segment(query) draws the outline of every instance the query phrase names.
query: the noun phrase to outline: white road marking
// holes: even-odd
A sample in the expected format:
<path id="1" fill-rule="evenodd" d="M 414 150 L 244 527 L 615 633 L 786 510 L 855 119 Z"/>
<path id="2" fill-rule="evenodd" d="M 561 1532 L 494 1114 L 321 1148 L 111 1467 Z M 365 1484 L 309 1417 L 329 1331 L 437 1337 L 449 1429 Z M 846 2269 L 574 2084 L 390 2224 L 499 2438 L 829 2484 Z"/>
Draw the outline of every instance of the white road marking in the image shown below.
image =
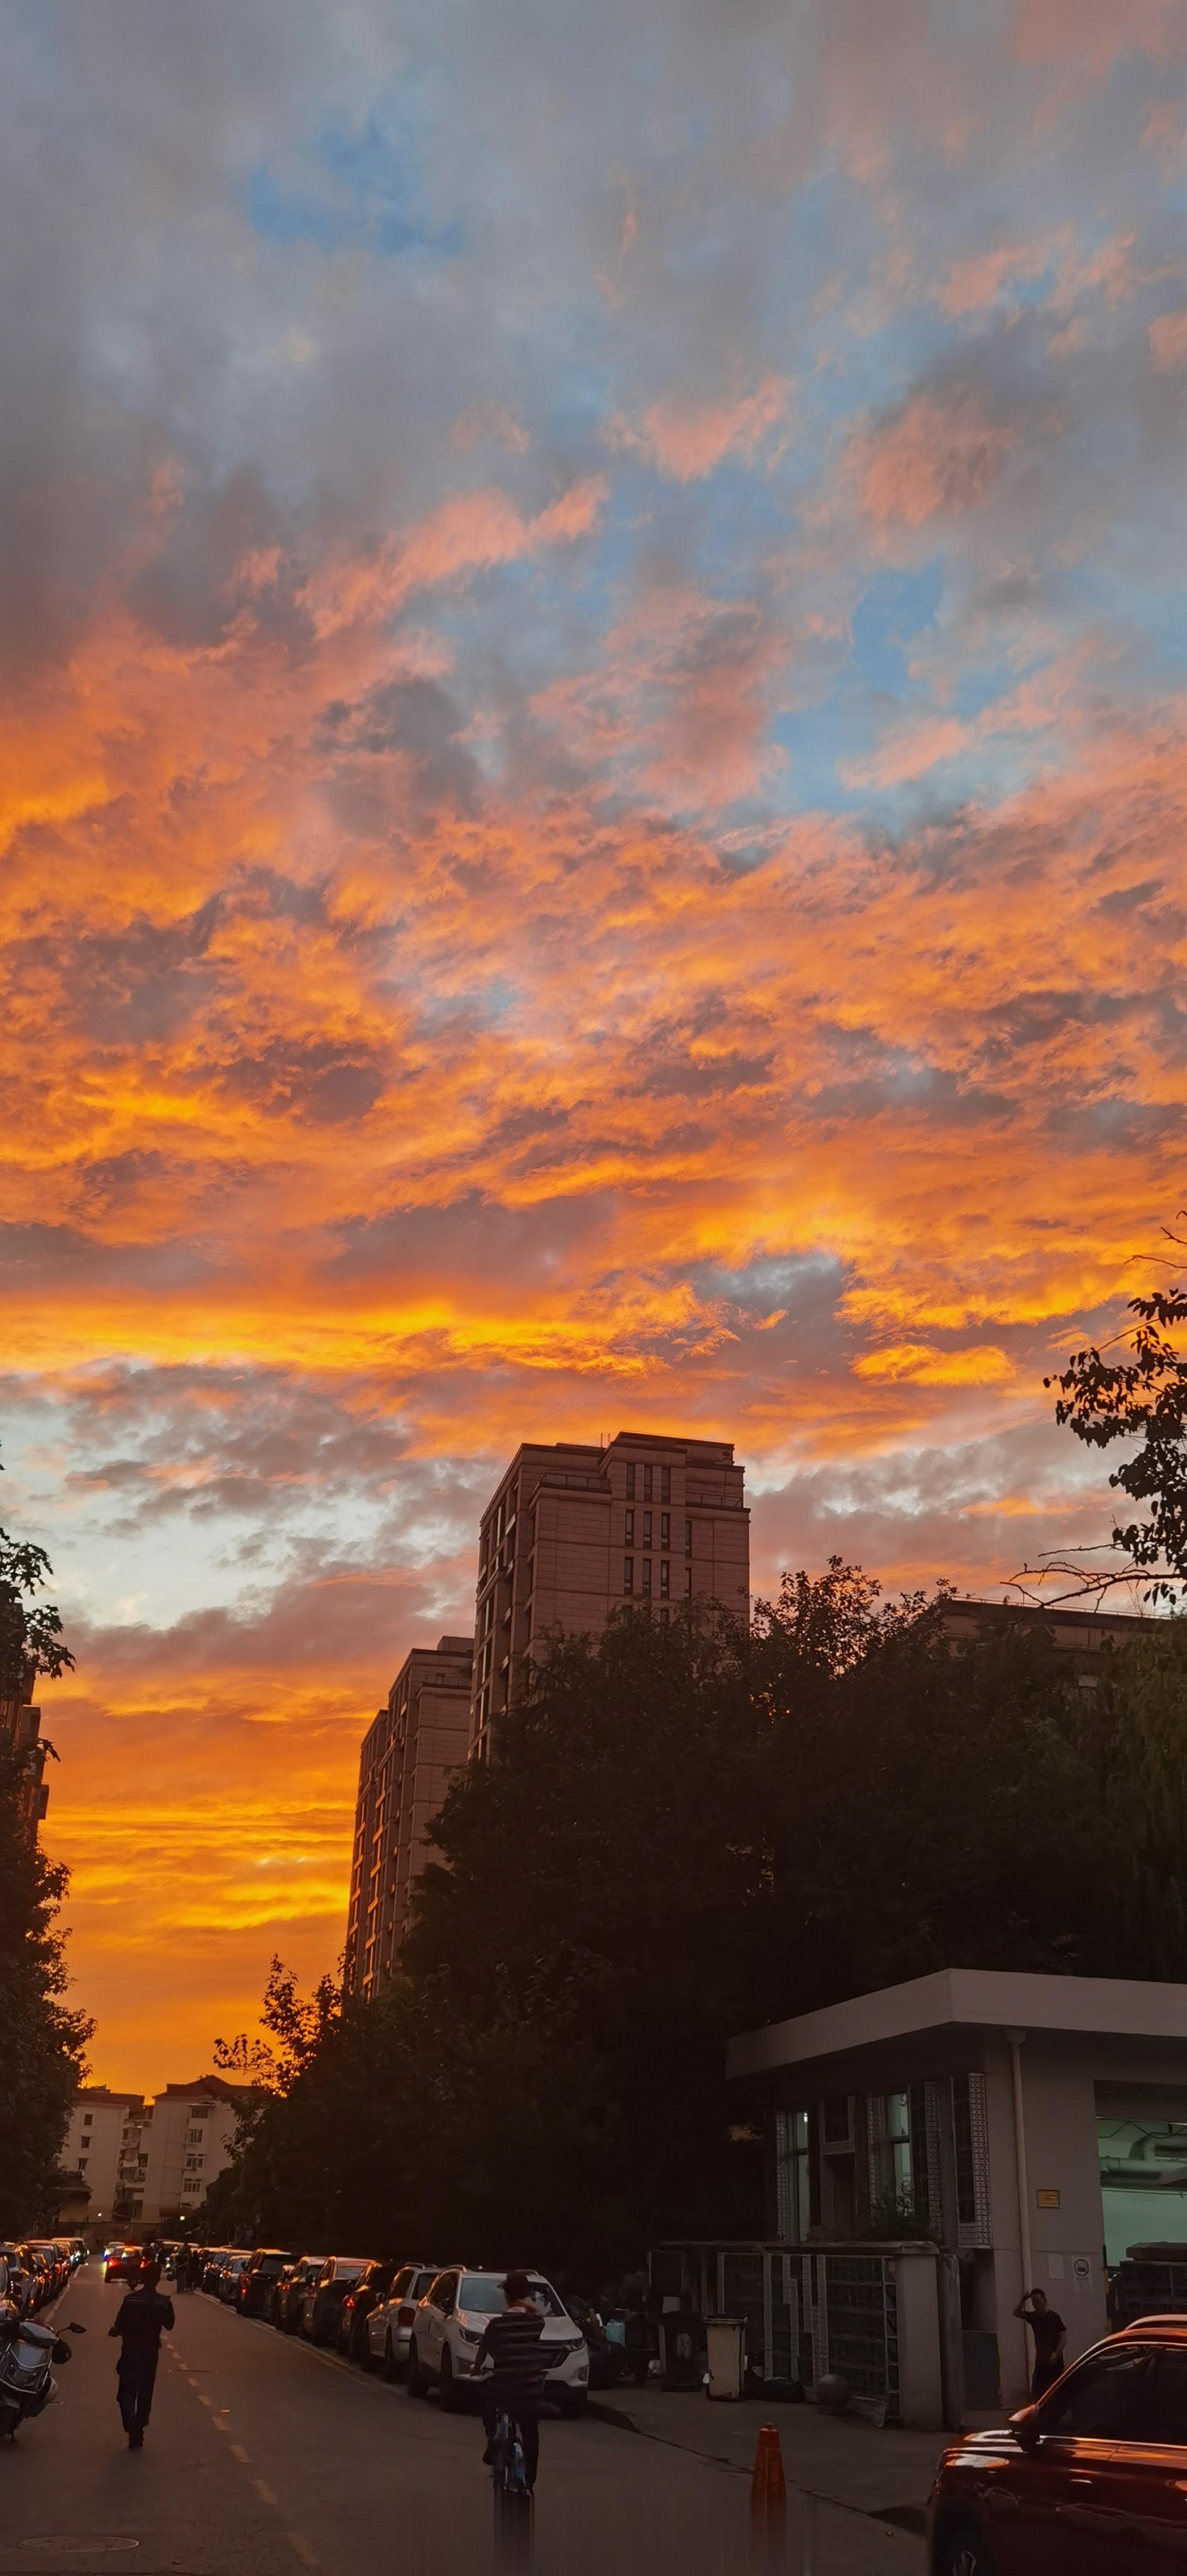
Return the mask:
<path id="1" fill-rule="evenodd" d="M 232 2442 L 230 2449 L 231 2456 L 244 2465 L 249 2464 L 249 2456 L 241 2445 Z"/>
<path id="2" fill-rule="evenodd" d="M 300 2534 L 290 2532 L 285 2535 L 299 2561 L 309 2570 L 314 2572 L 314 2576 L 319 2576 L 319 2562 L 309 2545 Z"/>
<path id="3" fill-rule="evenodd" d="M 278 2499 L 275 2493 L 264 2480 L 256 2479 L 253 2483 L 255 2490 L 261 2501 L 267 2505 L 275 2507 L 278 2503 Z"/>

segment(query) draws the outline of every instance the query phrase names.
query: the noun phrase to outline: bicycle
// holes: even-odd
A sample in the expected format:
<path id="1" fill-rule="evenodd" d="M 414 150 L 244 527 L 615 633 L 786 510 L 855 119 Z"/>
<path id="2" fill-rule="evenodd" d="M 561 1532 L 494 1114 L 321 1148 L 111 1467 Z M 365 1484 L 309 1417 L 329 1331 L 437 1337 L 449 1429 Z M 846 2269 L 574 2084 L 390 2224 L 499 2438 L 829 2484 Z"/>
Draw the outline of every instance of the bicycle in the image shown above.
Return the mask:
<path id="1" fill-rule="evenodd" d="M 492 2483 L 497 2494 L 529 2501 L 522 2442 L 517 2424 L 509 2412 L 500 2409 L 493 2438 Z"/>

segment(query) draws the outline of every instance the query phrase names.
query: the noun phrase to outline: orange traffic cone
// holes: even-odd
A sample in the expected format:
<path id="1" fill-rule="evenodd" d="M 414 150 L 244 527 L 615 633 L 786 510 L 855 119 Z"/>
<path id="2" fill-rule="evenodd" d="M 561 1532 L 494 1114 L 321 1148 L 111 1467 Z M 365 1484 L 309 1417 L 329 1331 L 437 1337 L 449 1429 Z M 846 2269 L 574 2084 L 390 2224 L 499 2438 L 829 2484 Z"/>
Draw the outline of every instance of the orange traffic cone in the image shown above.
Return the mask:
<path id="1" fill-rule="evenodd" d="M 751 2502 L 754 2507 L 780 2506 L 786 2502 L 786 2482 L 779 2434 L 775 2425 L 760 2426 L 752 2477 Z"/>

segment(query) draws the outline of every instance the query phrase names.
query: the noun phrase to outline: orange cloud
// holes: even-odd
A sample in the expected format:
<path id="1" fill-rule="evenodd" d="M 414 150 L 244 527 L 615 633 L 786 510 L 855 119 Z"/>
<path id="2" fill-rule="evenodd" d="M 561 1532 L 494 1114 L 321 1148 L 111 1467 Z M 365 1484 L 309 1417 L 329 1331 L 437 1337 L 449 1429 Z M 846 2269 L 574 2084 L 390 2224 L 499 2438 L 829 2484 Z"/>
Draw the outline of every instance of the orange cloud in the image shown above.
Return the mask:
<path id="1" fill-rule="evenodd" d="M 644 414 L 637 428 L 621 417 L 610 425 L 611 444 L 645 455 L 662 472 L 683 483 L 705 477 L 730 454 L 753 462 L 774 431 L 785 424 L 794 388 L 786 377 L 771 373 L 749 394 L 732 400 L 681 402 L 672 397 L 653 404 Z"/>
<path id="2" fill-rule="evenodd" d="M 1155 369 L 1161 372 L 1179 371 L 1187 367 L 1187 306 L 1179 311 L 1159 317 L 1150 325 L 1149 338 L 1152 359 Z"/>
<path id="3" fill-rule="evenodd" d="M 303 595 L 319 635 L 325 637 L 361 621 L 391 616 L 415 593 L 481 570 L 535 555 L 552 545 L 571 542 L 588 533 L 607 494 L 603 477 L 587 477 L 528 520 L 497 487 L 449 497 L 422 522 L 386 540 L 371 557 L 321 568 L 307 583 Z"/>
<path id="4" fill-rule="evenodd" d="M 877 526 L 919 527 L 934 517 L 959 517 L 984 505 L 995 488 L 1004 463 L 1019 439 L 1011 423 L 991 417 L 971 388 L 940 394 L 920 393 L 896 415 L 859 436 L 851 450 L 850 460 L 863 510 Z"/>

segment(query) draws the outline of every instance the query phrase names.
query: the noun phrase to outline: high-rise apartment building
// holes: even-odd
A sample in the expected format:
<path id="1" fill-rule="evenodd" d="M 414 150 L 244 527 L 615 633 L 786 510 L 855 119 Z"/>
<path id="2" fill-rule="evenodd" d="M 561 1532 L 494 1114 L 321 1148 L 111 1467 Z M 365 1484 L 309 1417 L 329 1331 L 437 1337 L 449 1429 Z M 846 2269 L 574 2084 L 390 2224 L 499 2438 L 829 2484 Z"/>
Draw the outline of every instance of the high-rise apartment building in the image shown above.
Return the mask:
<path id="1" fill-rule="evenodd" d="M 442 1803 L 451 1772 L 467 1758 L 473 1650 L 469 1637 L 445 1635 L 433 1650 L 415 1647 L 406 1658 L 390 1690 L 386 1707 L 378 1712 L 361 1748 L 344 1977 L 347 1990 L 367 1994 L 390 1973 L 408 1925 L 412 1892 L 428 1853 L 427 1825 Z"/>
<path id="2" fill-rule="evenodd" d="M 45 1757 L 41 1737 L 41 1708 L 33 1703 L 34 1673 L 30 1663 L 23 1676 L 17 1696 L 0 1696 L 0 1743 L 7 1744 L 18 1758 L 23 1785 L 23 1803 L 28 1820 L 34 1831 L 47 1812 L 49 1791 L 44 1779 Z"/>
<path id="3" fill-rule="evenodd" d="M 509 1703 L 520 1658 L 537 1652 L 551 1631 L 598 1634 L 614 1606 L 634 1603 L 666 1622 L 688 1602 L 714 1601 L 744 1620 L 749 1608 L 749 1515 L 744 1496 L 744 1472 L 729 1442 L 620 1431 L 606 1446 L 524 1444 L 505 1472 L 481 1521 L 470 1730 L 471 1753 L 484 1759 L 493 1731 Z"/>

